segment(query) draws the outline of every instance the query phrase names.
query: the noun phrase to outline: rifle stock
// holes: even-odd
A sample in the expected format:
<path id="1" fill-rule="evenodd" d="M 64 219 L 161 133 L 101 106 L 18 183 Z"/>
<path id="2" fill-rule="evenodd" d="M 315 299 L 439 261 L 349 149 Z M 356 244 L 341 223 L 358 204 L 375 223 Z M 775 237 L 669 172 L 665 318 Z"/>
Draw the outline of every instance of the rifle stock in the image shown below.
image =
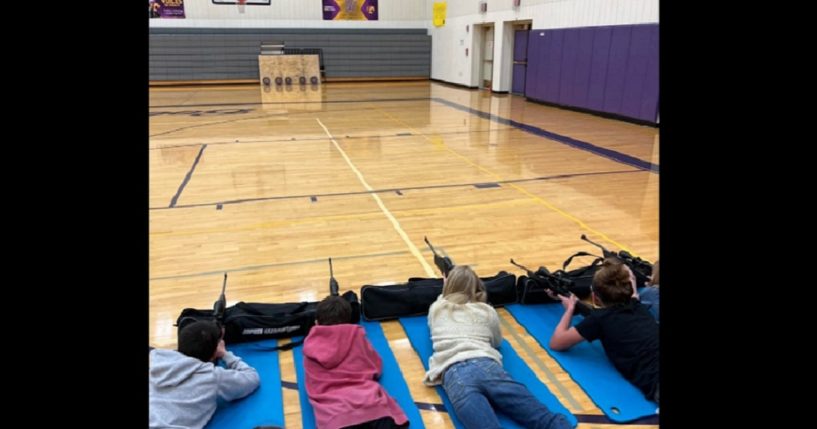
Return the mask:
<path id="1" fill-rule="evenodd" d="M 551 273 L 546 268 L 541 267 L 547 277 L 541 275 L 537 272 L 532 271 L 526 267 L 517 263 L 511 258 L 510 263 L 526 271 L 528 277 L 535 281 L 544 288 L 550 290 L 559 295 L 569 297 L 571 293 L 568 288 L 573 283 L 568 280 Z"/>
<path id="2" fill-rule="evenodd" d="M 528 277 L 547 290 L 550 290 L 559 295 L 569 297 L 572 293 L 569 289 L 573 282 L 568 279 L 563 278 L 557 274 L 550 273 L 545 267 L 539 267 L 546 274 L 545 278 L 537 272 L 534 272 L 522 265 L 518 264 L 511 258 L 510 263 L 522 269 L 527 273 Z M 586 317 L 592 311 L 591 307 L 581 301 L 577 301 L 574 308 L 574 314 L 579 314 Z"/>

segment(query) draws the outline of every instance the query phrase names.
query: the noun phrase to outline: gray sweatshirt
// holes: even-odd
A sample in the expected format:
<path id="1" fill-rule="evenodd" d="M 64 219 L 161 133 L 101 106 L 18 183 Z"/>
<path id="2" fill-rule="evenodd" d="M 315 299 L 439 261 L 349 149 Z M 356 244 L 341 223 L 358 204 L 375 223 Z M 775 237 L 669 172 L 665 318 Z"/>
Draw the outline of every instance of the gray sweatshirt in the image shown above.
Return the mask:
<path id="1" fill-rule="evenodd" d="M 256 370 L 228 351 L 222 358 L 229 370 L 185 355 L 177 351 L 155 349 L 150 352 L 149 397 L 149 427 L 155 429 L 163 428 L 182 429 L 199 429 L 204 427 L 216 411 L 218 398 L 229 401 L 244 397 L 253 392 L 259 385 L 260 380 Z"/>

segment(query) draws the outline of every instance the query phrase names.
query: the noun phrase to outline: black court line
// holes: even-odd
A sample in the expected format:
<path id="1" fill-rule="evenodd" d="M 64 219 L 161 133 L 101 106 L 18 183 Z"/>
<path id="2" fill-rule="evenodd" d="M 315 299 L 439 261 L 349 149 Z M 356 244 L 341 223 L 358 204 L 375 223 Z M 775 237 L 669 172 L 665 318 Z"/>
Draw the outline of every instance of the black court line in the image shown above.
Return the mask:
<path id="1" fill-rule="evenodd" d="M 211 122 L 207 122 L 199 124 L 185 126 L 172 129 L 154 134 L 149 135 L 149 137 L 154 137 L 169 134 L 188 129 L 197 128 L 241 121 L 256 120 L 272 118 L 278 117 L 288 119 L 292 116 L 299 115 L 317 115 L 316 111 L 306 111 L 304 112 L 279 112 L 264 114 L 257 116 L 235 118 L 221 121 Z M 344 112 L 357 111 L 367 111 L 371 109 L 345 109 Z M 249 111 L 240 113 L 243 115 L 253 112 L 255 110 L 249 110 Z M 318 112 L 337 112 L 335 111 L 321 110 Z M 230 143 L 237 143 L 237 140 L 234 140 Z M 184 145 L 179 145 L 180 147 Z M 289 139 L 293 140 L 294 138 Z"/>
<path id="2" fill-rule="evenodd" d="M 277 102 L 263 103 L 259 102 L 245 103 L 222 103 L 200 104 L 170 105 L 163 105 L 149 106 L 149 108 L 203 107 L 228 106 L 270 105 L 303 104 L 311 104 L 318 103 L 322 104 L 329 103 L 364 103 L 369 102 L 408 101 L 414 101 L 431 100 L 431 97 L 422 97 L 418 98 L 371 99 L 353 100 L 337 100 L 315 101 L 305 101 Z"/>
<path id="3" fill-rule="evenodd" d="M 212 122 L 208 122 L 203 124 L 199 124 L 181 127 L 158 133 L 149 135 L 149 137 L 154 137 L 169 134 L 188 129 L 203 127 L 241 121 L 267 118 L 271 116 L 281 115 L 279 113 L 274 115 L 268 115 L 256 116 L 249 118 L 238 118 L 222 121 Z"/>
<path id="4" fill-rule="evenodd" d="M 288 120 L 298 116 L 305 116 L 312 115 L 306 119 L 310 120 L 319 114 L 324 112 L 333 113 L 369 112 L 373 109 L 370 107 L 362 108 L 346 108 L 335 110 L 323 108 L 316 110 L 275 111 L 271 113 L 267 113 L 261 116 L 253 117 L 256 118 L 282 118 Z M 169 111 L 157 111 L 152 117 L 165 113 L 172 114 L 170 117 L 177 115 L 182 115 L 182 117 L 210 118 L 215 117 L 222 117 L 223 115 L 219 114 L 207 115 L 193 114 L 199 112 L 208 113 L 216 111 L 204 111 L 186 110 L 177 112 Z M 234 115 L 243 115 L 254 112 L 262 112 L 262 110 L 256 109 L 245 109 L 236 113 L 230 113 L 231 117 L 235 117 Z M 242 120 L 253 118 L 237 118 Z"/>
<path id="5" fill-rule="evenodd" d="M 293 137 L 277 139 L 249 140 L 236 140 L 209 142 L 206 144 L 213 145 L 240 144 L 259 143 L 277 143 L 311 141 L 329 140 L 327 136 L 297 139 Z M 407 134 L 393 134 L 371 135 L 364 135 L 344 137 L 335 136 L 335 140 L 343 140 L 347 139 L 352 140 L 356 139 L 377 138 L 400 137 L 418 137 L 409 133 Z M 434 133 L 433 136 L 464 134 L 470 134 L 487 133 L 501 131 L 515 131 L 516 129 L 511 127 L 494 130 L 455 131 Z M 170 145 L 152 147 L 147 150 L 156 150 L 198 146 L 203 143 L 188 143 L 190 144 Z"/>
<path id="6" fill-rule="evenodd" d="M 263 140 L 236 140 L 226 141 L 208 142 L 208 144 L 213 145 L 240 144 L 263 143 L 276 143 L 298 141 L 311 141 L 326 140 L 329 138 L 324 136 L 323 137 L 307 138 L 296 139 L 296 138 L 267 139 Z M 149 150 L 176 148 L 195 146 L 202 143 L 191 143 L 189 144 L 160 146 L 151 148 Z"/>
<path id="7" fill-rule="evenodd" d="M 442 404 L 427 403 L 419 402 L 415 402 L 415 404 L 418 409 L 442 412 L 448 412 L 444 405 Z"/>
<path id="8" fill-rule="evenodd" d="M 272 118 L 276 117 L 289 118 L 290 116 L 306 114 L 315 114 L 315 112 L 308 112 L 289 113 L 283 112 L 285 113 L 278 112 L 274 113 L 264 114 L 257 116 L 236 118 L 222 121 L 210 122 L 180 127 L 154 134 L 149 135 L 149 137 L 154 137 L 169 134 L 188 129 L 217 125 L 241 121 L 256 120 Z M 371 109 L 347 109 L 343 111 L 348 113 L 350 110 L 361 111 L 366 111 Z M 252 110 L 245 112 L 241 114 L 251 113 Z M 231 142 L 234 143 L 238 143 L 238 139 Z M 177 147 L 181 147 L 185 145 L 180 145 Z M 323 112 L 326 110 L 322 110 L 319 112 Z M 294 138 L 289 139 L 293 140 Z"/>
<path id="9" fill-rule="evenodd" d="M 228 115 L 245 114 L 253 111 L 256 109 L 243 109 L 237 108 L 235 109 L 231 109 L 199 110 L 164 110 L 149 112 L 149 116 L 151 117 L 163 115 L 174 116 L 191 116 L 195 117 L 220 115 Z"/>
<path id="10" fill-rule="evenodd" d="M 231 273 L 251 271 L 288 266 L 304 264 L 311 264 L 315 263 L 326 264 L 326 258 L 319 258 L 317 259 L 312 259 L 291 261 L 276 263 L 259 265 L 247 266 L 229 269 L 221 269 L 213 271 L 174 275 L 149 278 L 150 281 L 172 280 L 184 278 L 202 277 L 216 275 L 222 275 L 226 272 Z M 364 254 L 345 256 L 333 256 L 333 260 L 345 260 L 368 259 L 378 257 L 401 255 L 405 255 L 410 254 L 409 250 L 403 250 L 399 251 L 384 252 L 369 254 Z M 430 251 L 422 248 L 421 252 Z M 262 288 L 266 286 L 259 286 Z"/>
<path id="11" fill-rule="evenodd" d="M 559 134 L 530 125 L 524 123 L 501 117 L 438 97 L 433 97 L 432 100 L 456 109 L 505 125 L 509 125 L 532 134 L 562 143 L 572 147 L 586 151 L 612 160 L 621 163 L 654 173 L 659 175 L 659 166 L 650 162 L 610 149 L 594 145 L 590 143 Z"/>
<path id="12" fill-rule="evenodd" d="M 320 112 L 339 112 L 336 110 L 322 110 L 316 111 L 290 112 L 279 112 L 260 115 L 247 118 L 243 117 L 221 121 L 211 122 L 180 127 L 154 134 L 149 135 L 149 137 L 155 137 L 173 133 L 189 129 L 222 124 L 250 120 L 262 119 L 278 117 L 286 118 L 297 115 L 316 115 Z M 369 108 L 364 108 L 362 109 L 343 109 L 344 114 L 354 111 L 369 111 Z M 252 113 L 255 110 L 252 110 L 242 114 Z"/>
<path id="13" fill-rule="evenodd" d="M 180 205 L 173 207 L 152 207 L 148 210 L 159 210 L 202 207 L 210 206 L 218 204 L 239 204 L 243 203 L 290 199 L 294 199 L 316 197 L 329 197 L 362 195 L 397 192 L 404 192 L 408 190 L 420 190 L 465 187 L 472 187 L 485 182 L 477 182 L 475 183 L 466 183 L 435 185 L 381 189 L 369 191 L 363 191 L 321 194 L 311 194 L 265 197 L 241 199 L 203 203 Z M 515 179 L 495 182 L 497 185 L 507 183 L 519 183 L 535 181 L 542 181 L 578 177 L 600 175 L 632 173 L 636 173 L 643 172 L 643 170 L 619 170 L 615 171 L 611 171 L 580 173 L 565 174 L 522 179 Z"/>
<path id="14" fill-rule="evenodd" d="M 298 385 L 296 382 L 292 382 L 284 381 L 282 379 L 281 383 L 283 388 L 285 388 L 293 390 L 298 390 Z"/>
<path id="15" fill-rule="evenodd" d="M 489 182 L 491 183 L 477 183 L 473 185 L 474 187 L 479 189 L 490 188 L 500 187 L 499 183 L 493 182 Z"/>
<path id="16" fill-rule="evenodd" d="M 488 113 L 438 97 L 428 98 L 382 99 L 356 100 L 340 100 L 326 101 L 266 103 L 271 105 L 280 104 L 327 103 L 355 103 L 397 101 L 410 101 L 431 100 L 468 113 L 522 130 L 532 134 L 565 144 L 572 147 L 582 150 L 610 159 L 614 161 L 659 174 L 659 166 L 650 162 L 610 149 L 594 145 L 590 143 L 552 132 L 541 128 Z M 241 103 L 227 104 L 218 104 L 151 106 L 155 107 L 190 107 L 232 105 L 261 105 L 265 103 Z M 234 121 L 236 120 L 191 126 L 156 134 L 150 135 L 152 137 L 167 134 L 185 129 Z"/>
<path id="17" fill-rule="evenodd" d="M 176 206 L 177 201 L 186 185 L 189 181 L 202 155 L 204 150 L 207 146 L 207 144 L 203 144 L 201 148 L 194 161 L 194 162 L 177 191 L 175 195 L 172 197 L 169 208 L 172 208 Z"/>
<path id="18" fill-rule="evenodd" d="M 622 423 L 616 422 L 609 419 L 604 415 L 600 415 L 574 414 L 577 418 L 579 423 L 598 424 L 630 425 L 659 425 L 659 416 L 656 415 L 644 417 L 630 422 Z"/>
<path id="19" fill-rule="evenodd" d="M 160 116 L 162 114 L 168 114 L 168 117 L 174 118 L 178 115 L 181 117 L 210 118 L 215 117 L 222 117 L 227 114 L 234 118 L 237 115 L 242 115 L 262 110 L 256 109 L 241 109 L 233 113 L 218 114 L 216 110 L 208 111 L 187 110 L 177 111 L 155 111 L 150 117 Z M 261 118 L 278 117 L 286 119 L 290 119 L 294 116 L 309 115 L 316 115 L 319 113 L 328 112 L 332 113 L 339 112 L 347 113 L 352 112 L 368 112 L 373 109 L 367 107 L 358 109 L 354 108 L 349 108 L 334 110 L 322 108 L 319 110 L 311 110 L 279 111 L 256 117 Z M 205 115 L 200 113 L 212 113 Z M 248 118 L 238 118 L 243 120 Z"/>

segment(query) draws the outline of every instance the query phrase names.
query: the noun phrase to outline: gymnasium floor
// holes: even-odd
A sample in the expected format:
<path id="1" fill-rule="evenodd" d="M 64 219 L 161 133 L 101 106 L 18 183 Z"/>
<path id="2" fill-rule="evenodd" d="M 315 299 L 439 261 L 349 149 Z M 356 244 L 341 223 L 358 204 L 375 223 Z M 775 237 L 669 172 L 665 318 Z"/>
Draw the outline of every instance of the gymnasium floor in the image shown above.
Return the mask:
<path id="1" fill-rule="evenodd" d="M 374 83 L 326 83 L 317 90 L 288 94 L 285 102 L 263 104 L 259 85 L 150 88 L 150 205 L 150 345 L 171 348 L 176 346 L 175 321 L 183 307 L 211 308 L 220 291 L 224 271 L 229 274 L 227 290 L 228 306 L 238 302 L 285 302 L 321 300 L 328 292 L 328 256 L 333 258 L 334 274 L 344 292 L 369 284 L 406 281 L 409 277 L 439 276 L 422 238 L 426 236 L 458 264 L 469 264 L 484 278 L 501 270 L 523 274 L 508 262 L 510 258 L 530 267 L 558 267 L 573 252 L 598 250 L 579 239 L 582 233 L 612 250 L 625 249 L 653 262 L 658 256 L 659 139 L 657 129 L 526 102 L 522 97 L 459 88 L 430 81 Z M 603 413 L 505 310 L 499 309 L 505 337 L 540 378 L 572 413 L 598 417 Z M 422 386 L 423 367 L 398 322 L 384 322 L 383 327 L 416 403 L 441 404 L 435 390 Z M 286 428 L 301 428 L 297 390 L 284 388 Z M 445 411 L 421 410 L 427 429 L 453 428 Z M 281 354 L 281 380 L 297 383 L 290 350 Z M 580 428 L 616 427 L 586 417 Z M 626 425 L 631 428 L 653 428 L 657 425 Z"/>

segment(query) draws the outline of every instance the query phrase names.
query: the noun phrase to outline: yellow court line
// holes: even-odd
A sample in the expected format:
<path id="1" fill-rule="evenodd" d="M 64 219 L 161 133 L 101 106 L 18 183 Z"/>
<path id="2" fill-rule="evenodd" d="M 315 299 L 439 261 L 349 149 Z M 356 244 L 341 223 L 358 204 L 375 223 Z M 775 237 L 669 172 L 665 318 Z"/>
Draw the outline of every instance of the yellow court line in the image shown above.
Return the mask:
<path id="1" fill-rule="evenodd" d="M 429 277 L 436 277 L 434 270 L 428 264 L 402 228 L 397 220 L 385 206 L 379 196 L 375 193 L 369 194 L 374 198 L 378 205 L 386 216 L 391 222 L 394 228 L 398 233 L 407 245 L 412 254 L 416 257 L 423 267 Z M 365 188 L 369 191 L 374 190 L 366 181 L 362 174 L 355 166 L 319 118 L 316 118 L 316 120 L 326 133 L 336 148 L 356 175 Z"/>
<path id="2" fill-rule="evenodd" d="M 583 409 L 577 400 L 570 391 L 557 377 L 536 354 L 533 348 L 526 344 L 520 333 L 516 332 L 513 326 L 505 317 L 512 317 L 506 310 L 502 309 L 503 313 L 499 318 L 500 324 L 504 329 L 503 336 L 508 339 L 507 332 L 519 347 L 511 347 L 517 350 L 521 349 L 526 354 L 518 353 L 520 358 L 527 363 L 530 359 L 538 369 L 546 375 L 549 383 L 545 383 L 545 381 L 540 379 L 541 382 L 546 385 L 552 383 L 558 391 L 558 394 L 570 404 L 569 410 L 572 412 L 577 412 Z M 533 366 L 529 365 L 532 371 Z M 500 314 L 498 309 L 497 313 Z"/>
<path id="3" fill-rule="evenodd" d="M 620 250 L 625 250 L 637 256 L 637 255 L 626 246 L 612 239 L 605 234 L 593 228 L 574 216 L 556 207 L 544 199 L 513 183 L 507 183 L 507 185 L 528 196 L 534 200 L 556 212 L 567 219 L 577 224 L 584 229 L 599 236 L 606 241 L 617 246 Z M 499 181 L 506 181 L 503 177 L 496 173 L 475 163 L 466 157 L 455 151 L 442 142 L 438 143 L 433 141 L 425 134 L 417 130 L 407 123 L 385 111 L 375 107 L 374 109 L 382 113 L 397 122 L 402 124 L 407 127 L 415 133 L 420 135 L 433 144 L 438 146 L 442 146 L 447 150 L 462 159 L 467 163 L 477 168 L 481 171 L 494 177 Z"/>

